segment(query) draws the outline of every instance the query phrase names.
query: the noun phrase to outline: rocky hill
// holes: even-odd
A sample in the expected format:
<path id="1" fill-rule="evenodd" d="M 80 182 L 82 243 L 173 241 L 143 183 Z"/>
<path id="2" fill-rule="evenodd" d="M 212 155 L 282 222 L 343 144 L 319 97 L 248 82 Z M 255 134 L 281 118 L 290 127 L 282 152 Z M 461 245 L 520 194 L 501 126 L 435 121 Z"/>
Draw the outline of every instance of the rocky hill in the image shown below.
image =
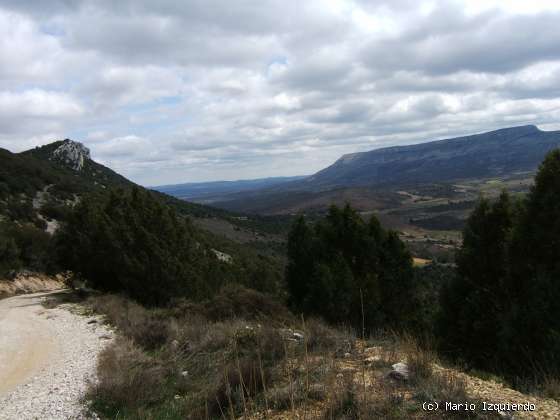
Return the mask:
<path id="1" fill-rule="evenodd" d="M 67 139 L 58 141 L 20 153 L 14 153 L 0 148 L 0 217 L 22 218 L 23 214 L 14 214 L 10 217 L 8 207 L 26 207 L 29 212 L 39 209 L 45 202 L 51 200 L 51 204 L 62 205 L 75 201 L 81 194 L 118 187 L 129 188 L 137 185 L 116 172 L 92 159 L 89 149 L 79 142 Z M 226 218 L 232 215 L 225 211 L 183 201 L 159 192 L 153 192 L 182 214 L 200 217 L 221 217 Z"/>
<path id="2" fill-rule="evenodd" d="M 109 168 L 96 162 L 92 157 L 89 149 L 79 142 L 65 139 L 19 153 L 14 153 L 0 148 L 0 222 L 4 220 L 20 223 L 31 223 L 50 233 L 54 232 L 67 211 L 79 200 L 82 195 L 94 192 L 102 193 L 115 188 L 142 188 Z M 151 192 L 181 215 L 192 217 L 202 229 L 220 237 L 225 236 L 234 242 L 263 241 L 289 224 L 286 220 L 271 220 L 261 217 L 247 217 L 241 214 L 182 200 L 158 191 Z M 220 243 L 221 250 L 229 247 Z"/>

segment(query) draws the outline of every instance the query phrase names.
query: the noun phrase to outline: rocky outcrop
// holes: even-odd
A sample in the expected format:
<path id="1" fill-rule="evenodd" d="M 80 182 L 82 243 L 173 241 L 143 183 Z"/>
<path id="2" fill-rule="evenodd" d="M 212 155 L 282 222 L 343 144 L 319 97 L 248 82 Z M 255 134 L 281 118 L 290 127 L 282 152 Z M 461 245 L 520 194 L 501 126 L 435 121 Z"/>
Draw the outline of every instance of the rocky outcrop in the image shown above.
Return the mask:
<path id="1" fill-rule="evenodd" d="M 51 159 L 60 163 L 76 171 L 81 171 L 86 161 L 87 160 L 91 159 L 90 150 L 81 143 L 66 139 L 62 144 L 53 151 Z"/>

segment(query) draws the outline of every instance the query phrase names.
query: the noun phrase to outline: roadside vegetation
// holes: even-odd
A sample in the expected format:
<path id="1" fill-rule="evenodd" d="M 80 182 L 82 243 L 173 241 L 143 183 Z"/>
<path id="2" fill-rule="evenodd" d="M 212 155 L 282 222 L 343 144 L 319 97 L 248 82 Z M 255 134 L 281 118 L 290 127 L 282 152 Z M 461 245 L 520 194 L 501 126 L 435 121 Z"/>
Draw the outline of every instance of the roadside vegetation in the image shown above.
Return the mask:
<path id="1" fill-rule="evenodd" d="M 107 295 L 88 298 L 86 305 L 92 311 L 106 315 L 107 321 L 118 329 L 121 337 L 101 355 L 98 369 L 99 381 L 90 388 L 87 398 L 91 402 L 90 408 L 106 418 L 180 419 L 289 418 L 341 419 L 407 418 L 434 418 L 422 409 L 422 402 L 431 401 L 463 403 L 476 401 L 467 395 L 464 380 L 449 371 L 434 371 L 435 354 L 424 349 L 411 336 L 387 334 L 361 339 L 352 328 L 333 327 L 316 318 L 297 318 L 271 297 L 238 286 L 224 290 L 212 299 L 199 303 L 182 301 L 167 309 L 147 309 L 121 296 Z M 442 418 L 499 418 L 497 414 L 459 411 Z M 405 361 L 409 370 L 407 377 L 392 376 L 392 364 Z"/>

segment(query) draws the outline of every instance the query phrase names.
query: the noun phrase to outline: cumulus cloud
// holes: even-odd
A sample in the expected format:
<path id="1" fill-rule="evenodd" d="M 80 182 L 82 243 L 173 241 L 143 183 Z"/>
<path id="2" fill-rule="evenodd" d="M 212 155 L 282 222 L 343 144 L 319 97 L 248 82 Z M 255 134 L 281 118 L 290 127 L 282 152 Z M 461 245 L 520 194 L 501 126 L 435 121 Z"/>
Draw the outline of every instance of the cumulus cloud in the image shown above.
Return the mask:
<path id="1" fill-rule="evenodd" d="M 345 153 L 461 135 L 513 125 L 536 124 L 544 128 L 560 128 L 560 3 L 546 1 L 492 0 L 411 1 L 405 0 L 261 1 L 185 0 L 59 0 L 46 3 L 32 0 L 4 0 L 0 6 L 0 146 L 16 151 L 68 136 L 85 142 L 97 159 L 138 182 L 150 185 L 178 182 L 303 174 L 321 169 Z"/>

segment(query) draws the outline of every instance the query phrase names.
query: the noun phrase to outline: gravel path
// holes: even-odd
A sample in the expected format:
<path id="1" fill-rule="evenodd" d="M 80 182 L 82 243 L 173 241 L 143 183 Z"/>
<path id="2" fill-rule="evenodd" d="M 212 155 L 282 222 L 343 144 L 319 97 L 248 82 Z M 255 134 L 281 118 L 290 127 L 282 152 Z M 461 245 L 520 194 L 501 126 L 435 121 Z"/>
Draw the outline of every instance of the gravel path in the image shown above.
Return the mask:
<path id="1" fill-rule="evenodd" d="M 85 413 L 81 400 L 89 381 L 95 380 L 95 374 L 98 354 L 111 340 L 113 335 L 110 330 L 99 322 L 99 318 L 79 315 L 80 307 L 75 304 L 64 304 L 52 309 L 45 309 L 40 303 L 53 292 L 17 296 L 0 301 L 0 378 L 3 378 L 0 385 L 0 419 L 82 419 L 93 418 Z"/>

